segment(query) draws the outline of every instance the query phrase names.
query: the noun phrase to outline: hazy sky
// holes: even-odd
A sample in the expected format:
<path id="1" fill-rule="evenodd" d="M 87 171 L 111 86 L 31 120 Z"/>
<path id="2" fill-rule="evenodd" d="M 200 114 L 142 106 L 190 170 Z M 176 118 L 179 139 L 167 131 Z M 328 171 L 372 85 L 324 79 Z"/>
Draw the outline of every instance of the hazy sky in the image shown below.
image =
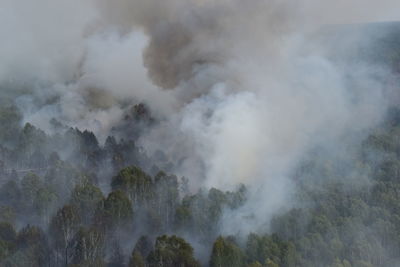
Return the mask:
<path id="1" fill-rule="evenodd" d="M 385 21 L 400 20 L 400 1 L 396 0 L 343 0 L 325 1 L 305 0 L 311 8 L 313 16 L 326 23 L 354 23 L 378 21 Z"/>

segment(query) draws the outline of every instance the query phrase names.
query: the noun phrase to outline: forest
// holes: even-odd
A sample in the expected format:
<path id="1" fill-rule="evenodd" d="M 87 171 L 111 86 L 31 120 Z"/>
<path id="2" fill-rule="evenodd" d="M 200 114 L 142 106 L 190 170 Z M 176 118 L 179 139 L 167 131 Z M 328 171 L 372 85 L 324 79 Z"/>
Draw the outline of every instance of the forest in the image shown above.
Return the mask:
<path id="1" fill-rule="evenodd" d="M 0 267 L 400 267 L 400 30 L 399 3 L 391 0 L 374 1 L 264 0 L 57 0 L 0 0 L 0 212 Z"/>
<path id="2" fill-rule="evenodd" d="M 194 194 L 188 192 L 187 181 L 147 163 L 151 161 L 132 141 L 117 140 L 110 135 L 102 145 L 92 132 L 69 128 L 63 134 L 49 135 L 29 124 L 19 127 L 21 116 L 13 106 L 2 106 L 0 116 L 1 125 L 0 170 L 2 183 L 0 189 L 0 252 L 1 266 L 108 266 L 113 267 L 132 266 L 288 266 L 345 267 L 398 266 L 400 258 L 400 110 L 392 110 L 383 124 L 367 137 L 357 149 L 357 161 L 350 161 L 353 167 L 340 160 L 321 155 L 324 151 L 315 151 L 302 163 L 293 179 L 299 189 L 296 194 L 297 206 L 272 219 L 270 233 L 252 233 L 245 237 L 219 236 L 219 224 L 222 211 L 238 209 L 247 199 L 246 185 L 238 185 L 237 191 L 201 190 Z M 132 111 L 131 120 L 150 120 L 145 105 L 137 105 Z"/>

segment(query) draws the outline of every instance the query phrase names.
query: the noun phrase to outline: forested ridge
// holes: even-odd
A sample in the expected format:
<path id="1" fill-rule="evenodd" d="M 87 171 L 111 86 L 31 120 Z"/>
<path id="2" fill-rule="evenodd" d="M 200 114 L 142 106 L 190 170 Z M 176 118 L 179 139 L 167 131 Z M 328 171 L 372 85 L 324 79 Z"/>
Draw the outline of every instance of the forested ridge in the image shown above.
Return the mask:
<path id="1" fill-rule="evenodd" d="M 0 252 L 1 266 L 233 266 L 333 266 L 399 266 L 400 244 L 400 128 L 399 111 L 393 110 L 385 121 L 355 149 L 357 158 L 346 165 L 346 159 L 336 159 L 318 155 L 326 152 L 313 152 L 305 159 L 292 179 L 298 188 L 295 198 L 297 205 L 288 211 L 276 216 L 272 221 L 268 232 L 251 234 L 244 238 L 240 236 L 220 236 L 220 217 L 224 210 L 234 211 L 243 205 L 248 193 L 245 185 L 238 185 L 237 190 L 224 192 L 215 188 L 190 193 L 186 179 L 168 173 L 169 162 L 160 150 L 157 161 L 148 157 L 133 141 L 118 140 L 110 135 L 102 146 L 92 132 L 69 128 L 62 134 L 49 135 L 28 123 L 21 128 L 19 111 L 12 106 L 2 106 L 0 114 L 1 131 L 0 162 Z M 132 109 L 132 120 L 149 120 L 149 116 L 142 117 L 145 107 Z M 159 162 L 166 171 L 154 163 Z"/>
<path id="2" fill-rule="evenodd" d="M 0 32 L 3 44 L 0 53 L 0 267 L 360 267 L 400 267 L 400 22 L 358 24 L 358 22 L 389 21 L 383 13 L 396 13 L 396 0 L 385 5 L 378 1 L 297 1 L 137 0 L 94 0 L 24 1 L 0 0 Z"/>

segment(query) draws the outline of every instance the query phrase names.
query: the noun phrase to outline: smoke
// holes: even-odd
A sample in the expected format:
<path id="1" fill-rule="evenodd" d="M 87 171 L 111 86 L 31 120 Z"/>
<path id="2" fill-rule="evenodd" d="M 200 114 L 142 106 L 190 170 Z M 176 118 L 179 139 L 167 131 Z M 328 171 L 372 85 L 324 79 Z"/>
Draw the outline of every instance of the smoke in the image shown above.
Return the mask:
<path id="1" fill-rule="evenodd" d="M 183 11 L 173 5 L 172 11 L 159 15 L 166 18 L 159 25 L 152 23 L 144 24 L 145 32 L 152 38 L 145 52 L 144 61 L 153 82 L 164 88 L 175 88 L 183 107 L 173 118 L 160 127 L 153 129 L 152 135 L 141 138 L 142 144 L 150 152 L 161 148 L 180 163 L 175 171 L 194 180 L 191 185 L 231 189 L 241 182 L 251 187 L 249 200 L 242 210 L 233 214 L 227 213 L 221 228 L 226 234 L 265 229 L 272 215 L 290 205 L 292 186 L 289 178 L 304 154 L 315 146 L 328 144 L 332 149 L 354 143 L 347 137 L 356 135 L 361 140 L 369 129 L 379 123 L 385 111 L 384 84 L 376 77 L 387 77 L 387 72 L 375 66 L 360 62 L 343 66 L 339 60 L 350 56 L 350 52 L 355 50 L 361 41 L 370 41 L 361 30 L 354 30 L 351 42 L 341 47 L 346 54 L 327 56 L 335 47 L 321 47 L 312 33 L 327 23 L 350 23 L 353 18 L 350 14 L 340 21 L 322 19 L 314 13 L 319 8 L 310 4 L 303 6 L 280 1 L 255 1 L 250 4 L 237 1 L 227 1 L 217 4 L 212 1 L 207 1 L 193 9 L 183 6 Z M 359 17 L 355 16 L 354 21 L 368 18 L 367 14 L 361 12 Z M 150 6 L 148 12 L 152 14 L 154 6 Z"/>
<path id="2" fill-rule="evenodd" d="M 2 7 L 0 14 L 0 32 L 4 41 L 0 50 L 0 80 L 5 86 L 4 93 L 12 90 L 17 96 L 17 103 L 24 114 L 24 120 L 52 132 L 51 119 L 55 118 L 63 124 L 92 130 L 104 138 L 121 119 L 132 103 L 141 101 L 149 104 L 161 122 L 138 141 L 150 155 L 161 149 L 175 164 L 175 172 L 190 179 L 192 188 L 207 187 L 231 189 L 241 182 L 250 186 L 249 202 L 236 214 L 226 214 L 222 227 L 225 232 L 251 231 L 263 228 L 273 214 L 289 204 L 292 187 L 289 178 L 304 154 L 315 146 L 326 144 L 334 148 L 349 136 L 361 137 L 366 131 L 380 122 L 387 106 L 383 80 L 388 74 L 385 70 L 358 60 L 344 64 L 342 63 L 361 41 L 371 42 L 361 31 L 356 30 L 342 47 L 343 54 L 332 53 L 337 49 L 335 44 L 323 46 L 320 37 L 324 25 L 393 20 L 398 18 L 393 12 L 398 4 L 394 1 L 336 1 L 331 3 L 309 0 L 300 1 L 256 0 L 252 1 L 226 0 L 170 0 L 166 1 L 146 0 L 114 0 L 58 1 L 54 3 L 48 0 L 22 1 L 0 0 Z"/>
<path id="3" fill-rule="evenodd" d="M 154 111 L 162 113 L 174 106 L 173 101 L 166 92 L 161 91 L 146 78 L 146 71 L 142 63 L 142 50 L 146 46 L 148 38 L 139 30 L 122 35 L 111 26 L 102 24 L 94 1 L 63 1 L 56 3 L 44 0 L 34 1 L 2 1 L 0 34 L 4 37 L 0 53 L 2 61 L 0 68 L 0 81 L 2 85 L 2 97 L 11 94 L 24 114 L 24 122 L 30 122 L 50 132 L 53 131 L 50 121 L 55 118 L 64 125 L 89 129 L 96 132 L 104 139 L 109 131 L 121 118 L 131 102 L 152 102 Z"/>

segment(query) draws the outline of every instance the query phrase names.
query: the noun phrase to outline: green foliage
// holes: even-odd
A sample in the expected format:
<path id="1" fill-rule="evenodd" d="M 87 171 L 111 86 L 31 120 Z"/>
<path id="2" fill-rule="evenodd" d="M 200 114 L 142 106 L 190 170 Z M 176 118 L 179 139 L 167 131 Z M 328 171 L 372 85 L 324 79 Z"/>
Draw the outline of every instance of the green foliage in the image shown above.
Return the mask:
<path id="1" fill-rule="evenodd" d="M 74 247 L 73 256 L 73 263 L 79 266 L 88 266 L 92 267 L 99 266 L 104 266 L 103 258 L 104 256 L 104 243 L 105 241 L 103 233 L 96 228 L 92 227 L 88 229 L 82 228 L 76 233 L 73 243 L 75 243 Z"/>
<path id="2" fill-rule="evenodd" d="M 247 267 L 263 267 L 261 263 L 257 262 L 254 262 L 249 264 L 248 263 Z"/>
<path id="3" fill-rule="evenodd" d="M 95 219 L 98 222 L 102 223 L 106 228 L 111 229 L 118 227 L 131 227 L 133 222 L 133 209 L 130 201 L 123 191 L 118 190 L 110 193 L 106 199 L 100 204 L 96 212 Z"/>
<path id="4" fill-rule="evenodd" d="M 134 251 L 129 262 L 129 267 L 145 267 L 145 261 L 143 257 L 138 251 Z"/>
<path id="5" fill-rule="evenodd" d="M 293 261 L 293 256 L 294 248 L 289 242 L 285 242 L 281 240 L 275 235 L 271 236 L 267 235 L 260 236 L 255 234 L 250 234 L 247 239 L 245 253 L 246 251 L 247 262 L 261 262 L 265 263 L 270 262 L 270 264 L 286 265 L 290 265 Z"/>
<path id="6" fill-rule="evenodd" d="M 29 173 L 25 175 L 21 181 L 21 185 L 22 195 L 25 201 L 25 203 L 29 208 L 33 206 L 34 202 L 35 199 L 39 190 L 42 186 L 42 182 L 40 178 L 40 177 L 33 173 Z"/>
<path id="7" fill-rule="evenodd" d="M 265 266 L 268 267 L 279 267 L 279 265 L 270 259 L 267 259 Z"/>
<path id="8" fill-rule="evenodd" d="M 8 106 L 0 105 L 0 123 L 1 127 L 0 132 L 0 142 L 3 143 L 7 143 L 13 140 L 14 140 L 17 135 L 19 129 L 19 125 L 22 119 L 22 117 L 20 113 L 16 107 L 14 106 Z"/>
<path id="9" fill-rule="evenodd" d="M 400 148 L 400 130 L 395 126 L 390 126 L 385 130 L 381 129 L 365 141 L 360 149 L 362 156 L 361 161 L 345 170 L 346 162 L 329 161 L 329 157 L 323 156 L 316 160 L 312 158 L 313 164 L 308 164 L 298 181 L 298 202 L 304 206 L 308 205 L 308 209 L 294 209 L 287 213 L 274 219 L 272 223 L 272 230 L 278 234 L 283 240 L 291 241 L 295 247 L 291 257 L 291 265 L 277 258 L 270 258 L 276 263 L 285 266 L 344 266 L 392 266 L 391 262 L 398 257 L 398 251 L 400 244 L 396 238 L 400 235 L 398 224 L 399 200 L 400 170 L 398 148 Z M 370 181 L 366 181 L 364 176 L 372 177 Z M 332 166 L 337 163 L 341 168 Z M 248 255 L 255 254 L 253 249 Z"/>
<path id="10" fill-rule="evenodd" d="M 48 168 L 44 178 L 46 185 L 54 190 L 57 195 L 60 199 L 64 199 L 66 200 L 70 198 L 71 192 L 77 184 L 85 183 L 87 181 L 87 177 L 84 172 L 75 167 L 68 163 L 60 160 L 52 159 L 56 161 L 53 165 Z"/>
<path id="11" fill-rule="evenodd" d="M 104 199 L 102 191 L 97 187 L 90 183 L 86 183 L 82 184 L 77 184 L 71 194 L 71 198 L 70 203 L 78 208 L 79 214 L 83 221 L 87 224 L 91 221 L 95 211 L 101 201 Z"/>
<path id="12" fill-rule="evenodd" d="M 12 251 L 12 249 L 10 249 L 10 247 L 9 243 L 3 240 L 0 240 L 0 262 L 2 261 L 11 255 Z"/>
<path id="13" fill-rule="evenodd" d="M 7 242 L 14 243 L 15 243 L 17 235 L 17 234 L 13 226 L 9 223 L 5 222 L 1 222 L 0 225 L 0 239 Z"/>
<path id="14" fill-rule="evenodd" d="M 147 236 L 141 236 L 137 242 L 132 252 L 129 262 L 129 267 L 145 267 L 146 265 L 146 259 L 149 254 L 153 251 L 153 245 L 150 240 Z"/>
<path id="15" fill-rule="evenodd" d="M 33 226 L 28 225 L 20 230 L 17 236 L 17 240 L 16 242 L 18 251 L 25 254 L 29 261 L 29 266 L 45 266 L 49 262 L 48 258 L 49 248 L 45 234 L 40 228 Z"/>
<path id="16" fill-rule="evenodd" d="M 70 206 L 66 205 L 56 212 L 58 213 L 53 217 L 50 226 L 50 231 L 54 244 L 57 249 L 57 258 L 60 257 L 62 258 L 66 265 L 68 265 L 70 257 L 70 246 L 75 234 L 79 227 L 81 221 L 77 210 L 74 206 Z"/>
<path id="17" fill-rule="evenodd" d="M 4 222 L 0 223 L 0 262 L 5 259 L 9 256 L 15 251 L 17 238 L 17 234 L 14 228 L 10 223 L 9 223 Z"/>
<path id="18" fill-rule="evenodd" d="M 15 221 L 15 216 L 16 216 L 13 208 L 9 206 L 0 206 L 0 222 L 7 222 L 11 224 L 13 224 Z"/>
<path id="19" fill-rule="evenodd" d="M 46 134 L 41 130 L 28 123 L 26 123 L 24 127 L 20 133 L 18 141 L 19 141 L 17 150 L 18 149 L 20 153 L 24 154 L 26 156 L 26 160 L 29 161 L 31 156 L 33 155 L 35 151 L 41 151 L 45 149 L 47 138 Z"/>
<path id="20" fill-rule="evenodd" d="M 159 172 L 155 177 L 154 187 L 152 199 L 153 214 L 149 214 L 153 216 L 153 222 L 154 224 L 154 219 L 159 220 L 159 224 L 161 224 L 161 227 L 154 227 L 156 231 L 164 230 L 164 231 L 171 227 L 175 217 L 175 212 L 177 207 L 179 203 L 179 189 L 178 180 L 176 176 L 172 175 L 168 175 L 163 172 Z M 161 228 L 164 226 L 165 230 Z"/>
<path id="21" fill-rule="evenodd" d="M 34 201 L 35 208 L 39 216 L 44 220 L 46 224 L 48 224 L 50 220 L 50 215 L 52 212 L 56 202 L 58 199 L 58 195 L 51 188 L 47 186 L 43 186 L 37 190 L 36 195 Z"/>
<path id="22" fill-rule="evenodd" d="M 133 250 L 132 255 L 132 257 L 134 253 L 138 253 L 144 258 L 146 258 L 153 249 L 153 245 L 150 240 L 147 236 L 141 236 L 137 242 Z"/>
<path id="23" fill-rule="evenodd" d="M 184 267 L 200 267 L 199 263 L 194 259 L 193 254 L 193 248 L 183 239 L 176 236 L 168 236 L 164 235 L 157 238 L 154 251 L 149 254 L 148 258 L 149 266 L 152 267 L 160 266 L 171 267 L 179 266 Z"/>
<path id="24" fill-rule="evenodd" d="M 214 243 L 212 250 L 210 262 L 210 267 L 239 267 L 244 266 L 245 259 L 245 255 L 235 242 L 231 238 L 227 238 L 219 237 Z"/>
<path id="25" fill-rule="evenodd" d="M 175 220 L 176 228 L 183 228 L 188 229 L 202 238 L 206 239 L 213 235 L 217 230 L 221 215 L 224 209 L 234 209 L 240 207 L 244 202 L 246 191 L 245 186 L 240 186 L 236 192 L 223 192 L 212 187 L 206 195 L 203 191 L 201 191 L 194 195 L 185 196 L 182 200 L 180 205 L 176 209 Z"/>
<path id="26" fill-rule="evenodd" d="M 152 181 L 151 177 L 144 172 L 138 167 L 128 167 L 121 170 L 116 176 L 112 178 L 111 187 L 112 185 L 113 190 L 121 190 L 126 193 L 133 205 L 137 206 L 145 203 L 148 198 L 151 197 Z"/>
<path id="27" fill-rule="evenodd" d="M 190 193 L 179 188 L 188 186 L 173 175 L 167 174 L 154 167 L 151 174 L 158 172 L 153 178 L 145 172 L 153 162 L 131 141 L 117 142 L 114 137 L 107 138 L 105 147 L 100 147 L 93 133 L 70 128 L 66 133 L 49 136 L 29 123 L 19 129 L 18 116 L 12 111 L 7 115 L 0 107 L 0 120 L 13 127 L 15 132 L 11 137 L 7 129 L 0 129 L 0 176 L 2 183 L 0 190 L 0 266 L 123 266 L 128 258 L 119 244 L 130 248 L 134 239 L 143 234 L 153 237 L 167 233 L 176 234 L 189 233 L 196 243 L 208 248 L 212 252 L 209 262 L 211 266 L 328 267 L 339 267 L 398 266 L 400 261 L 400 111 L 394 111 L 394 119 L 381 126 L 358 147 L 351 148 L 338 158 L 318 149 L 305 158 L 292 182 L 296 185 L 295 207 L 278 215 L 271 221 L 269 234 L 251 234 L 239 244 L 231 237 L 217 237 L 223 226 L 221 219 L 225 211 L 234 212 L 246 202 L 247 190 L 243 184 L 234 191 L 224 191 L 214 188 Z M 176 236 L 159 236 L 155 244 L 147 237 L 140 237 L 129 257 L 129 266 L 199 266 L 193 255 L 193 248 L 184 240 Z M 105 198 L 100 188 L 105 188 L 113 174 L 111 184 L 112 192 Z M 33 221 L 49 231 L 44 232 L 38 227 L 28 225 Z M 14 229 L 29 224 L 17 234 Z M 122 166 L 143 166 L 143 170 L 138 167 L 128 167 L 118 170 Z M 162 155 L 163 161 L 168 162 L 166 155 Z"/>

